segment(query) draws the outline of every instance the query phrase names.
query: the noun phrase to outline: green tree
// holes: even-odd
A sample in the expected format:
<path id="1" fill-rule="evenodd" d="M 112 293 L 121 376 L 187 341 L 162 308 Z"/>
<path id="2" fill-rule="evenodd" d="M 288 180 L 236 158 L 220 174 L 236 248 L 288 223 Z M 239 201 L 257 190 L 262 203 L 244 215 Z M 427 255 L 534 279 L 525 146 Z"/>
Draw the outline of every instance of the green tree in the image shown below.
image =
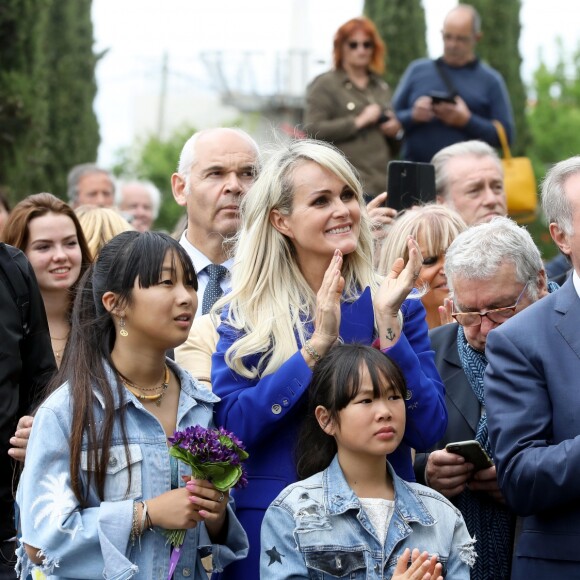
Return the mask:
<path id="1" fill-rule="evenodd" d="M 31 193 L 41 191 L 46 178 L 46 165 L 48 150 L 47 136 L 48 122 L 46 60 L 44 50 L 44 42 L 51 0 L 2 0 L 0 7 L 0 36 L 2 47 L 0 51 L 0 184 L 13 202 Z"/>
<path id="2" fill-rule="evenodd" d="M 50 72 L 48 76 L 48 132 L 50 143 L 46 169 L 47 175 L 45 189 L 63 197 L 66 191 L 66 176 L 71 167 L 77 164 L 96 161 L 99 139 L 99 128 L 93 105 L 97 90 L 95 71 L 98 58 L 93 51 L 93 27 L 91 17 L 91 8 L 92 0 L 53 0 L 50 11 L 45 46 L 47 67 Z"/>
<path id="3" fill-rule="evenodd" d="M 520 17 L 521 0 L 470 0 L 469 4 L 473 5 L 481 15 L 483 36 L 478 45 L 477 51 L 480 57 L 501 73 L 506 83 L 514 113 L 514 118 L 516 130 L 516 139 L 512 146 L 513 153 L 522 155 L 527 151 L 531 141 L 526 115 L 527 99 L 526 90 L 520 74 L 522 59 L 519 49 L 519 39 L 521 30 Z"/>
<path id="4" fill-rule="evenodd" d="M 541 60 L 539 67 L 534 73 L 533 90 L 536 98 L 528 114 L 529 124 L 533 139 L 533 144 L 529 152 L 538 176 L 541 177 L 552 164 L 576 154 L 580 151 L 580 45 L 573 54 L 566 58 L 561 40 L 558 40 L 559 61 L 551 69 Z"/>
<path id="5" fill-rule="evenodd" d="M 561 40 L 558 40 L 558 62 L 551 68 L 542 59 L 534 74 L 531 94 L 534 95 L 527 115 L 532 143 L 527 152 L 532 161 L 538 182 L 542 179 L 549 167 L 557 162 L 577 154 L 580 149 L 580 45 L 572 55 L 566 55 Z M 550 236 L 544 220 L 541 218 L 529 227 L 531 233 L 546 259 L 558 253 L 557 249 Z"/>
<path id="6" fill-rule="evenodd" d="M 185 142 L 196 130 L 192 127 L 186 127 L 174 132 L 167 140 L 162 140 L 156 136 L 151 136 L 137 143 L 130 148 L 119 151 L 117 155 L 117 160 L 112 171 L 121 178 L 134 178 L 150 180 L 157 186 L 162 195 L 162 202 L 158 218 L 155 223 L 155 228 L 173 231 L 179 219 L 185 214 L 184 209 L 175 202 L 171 188 L 171 176 L 176 170 L 180 154 Z"/>
<path id="7" fill-rule="evenodd" d="M 3 0 L 0 4 L 0 37 L 3 46 L 0 52 L 0 184 L 14 203 L 33 192 L 48 191 L 64 196 L 67 172 L 74 164 L 95 160 L 99 141 L 98 125 L 93 109 L 93 103 L 96 92 L 95 69 L 97 58 L 93 53 L 93 28 L 91 18 L 91 0 Z"/>
<path id="8" fill-rule="evenodd" d="M 364 14 L 374 22 L 381 36 L 387 45 L 386 72 L 384 76 L 386 81 L 394 92 L 400 78 L 411 61 L 427 56 L 425 15 L 421 0 L 364 0 Z"/>

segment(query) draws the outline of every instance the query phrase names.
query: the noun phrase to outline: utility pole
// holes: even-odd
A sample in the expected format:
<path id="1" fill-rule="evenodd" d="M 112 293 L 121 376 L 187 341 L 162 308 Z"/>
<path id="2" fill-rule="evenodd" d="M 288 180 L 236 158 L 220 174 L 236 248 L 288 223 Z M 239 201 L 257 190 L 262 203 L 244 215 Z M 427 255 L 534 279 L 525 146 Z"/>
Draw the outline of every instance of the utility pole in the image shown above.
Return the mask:
<path id="1" fill-rule="evenodd" d="M 163 138 L 164 127 L 165 123 L 165 114 L 167 91 L 168 65 L 168 53 L 166 50 L 163 54 L 161 74 L 161 79 L 159 101 L 157 128 L 157 135 L 160 140 Z"/>

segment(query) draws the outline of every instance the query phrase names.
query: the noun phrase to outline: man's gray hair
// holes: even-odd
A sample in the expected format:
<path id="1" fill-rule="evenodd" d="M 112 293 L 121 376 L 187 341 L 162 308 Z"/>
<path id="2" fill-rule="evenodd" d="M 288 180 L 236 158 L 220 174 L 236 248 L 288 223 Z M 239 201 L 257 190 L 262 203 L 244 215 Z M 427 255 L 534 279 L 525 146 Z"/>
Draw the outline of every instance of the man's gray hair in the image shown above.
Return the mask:
<path id="1" fill-rule="evenodd" d="M 67 178 L 67 196 L 70 204 L 74 203 L 78 197 L 78 185 L 81 179 L 87 175 L 94 174 L 105 174 L 110 180 L 113 188 L 113 192 L 115 192 L 115 179 L 111 172 L 98 166 L 93 163 L 85 163 L 74 166 L 69 172 Z"/>
<path id="2" fill-rule="evenodd" d="M 543 264 L 540 252 L 527 230 L 507 217 L 496 217 L 492 221 L 471 227 L 456 237 L 446 252 L 444 269 L 450 291 L 453 291 L 453 284 L 456 277 L 472 280 L 487 280 L 493 278 L 503 263 L 510 262 L 514 265 L 516 278 L 519 283 L 537 282 L 529 285 L 527 291 L 530 298 L 535 301 L 538 297 L 538 285 L 540 281 L 538 275 L 543 268 Z"/>
<path id="3" fill-rule="evenodd" d="M 564 185 L 567 179 L 571 176 L 580 173 L 580 156 L 575 156 L 555 164 L 547 173 L 542 183 L 541 194 L 543 211 L 548 223 L 555 223 L 564 234 L 569 235 L 574 235 L 573 220 L 573 211 L 572 206 L 565 192 Z"/>
<path id="4" fill-rule="evenodd" d="M 226 130 L 235 132 L 247 140 L 250 145 L 255 149 L 257 159 L 259 156 L 259 147 L 255 140 L 245 131 L 239 128 L 211 128 L 197 131 L 187 140 L 182 149 L 179 160 L 176 172 L 189 182 L 189 173 L 196 160 L 195 155 L 197 142 L 202 137 L 216 131 Z"/>
<path id="5" fill-rule="evenodd" d="M 457 157 L 473 156 L 478 158 L 485 157 L 491 157 L 496 161 L 503 177 L 503 169 L 497 152 L 489 145 L 483 141 L 475 140 L 471 140 L 453 144 L 442 149 L 434 155 L 431 161 L 435 168 L 436 186 L 437 195 L 446 198 L 449 192 L 450 184 L 450 177 L 447 171 L 447 165 L 450 160 Z"/>
<path id="6" fill-rule="evenodd" d="M 130 186 L 137 186 L 141 187 L 147 191 L 151 200 L 154 219 L 157 219 L 161 203 L 161 193 L 157 187 L 149 180 L 141 180 L 133 179 L 131 180 L 125 180 L 118 183 L 115 196 L 115 203 L 119 208 L 122 204 L 123 200 L 123 188 Z"/>

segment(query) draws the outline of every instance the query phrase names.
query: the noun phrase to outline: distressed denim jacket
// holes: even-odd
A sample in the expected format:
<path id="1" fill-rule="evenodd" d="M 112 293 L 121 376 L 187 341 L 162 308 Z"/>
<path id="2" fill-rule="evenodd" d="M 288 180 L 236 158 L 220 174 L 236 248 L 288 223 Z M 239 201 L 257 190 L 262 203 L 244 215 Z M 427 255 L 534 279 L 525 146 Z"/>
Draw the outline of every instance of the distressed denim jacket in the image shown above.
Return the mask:
<path id="1" fill-rule="evenodd" d="M 397 477 L 389 464 L 388 469 L 393 479 L 395 492 L 395 508 L 383 547 L 358 498 L 349 486 L 336 457 L 326 470 L 287 487 L 268 508 L 261 531 L 260 578 L 269 580 L 306 578 L 315 579 L 347 578 L 351 580 L 377 580 L 392 577 L 398 559 L 406 547 L 437 554 L 443 566 L 445 577 L 451 580 L 469 580 L 471 567 L 476 557 L 474 542 L 469 534 L 460 512 L 440 494 L 429 488 L 415 483 L 408 483 Z"/>
<path id="2" fill-rule="evenodd" d="M 17 498 L 21 515 L 22 541 L 41 550 L 45 562 L 39 568 L 51 579 L 102 578 L 120 580 L 136 577 L 147 579 L 165 579 L 168 575 L 170 548 L 160 530 L 146 531 L 139 541 L 131 545 L 130 538 L 134 500 L 148 499 L 171 490 L 171 471 L 166 435 L 160 422 L 127 390 L 123 401 L 119 400 L 115 390 L 115 410 L 126 408 L 125 418 L 130 457 L 127 461 L 118 420 L 114 425 L 106 478 L 104 501 L 100 501 L 93 484 L 89 490 L 88 507 L 81 509 L 71 487 L 69 464 L 70 457 L 69 442 L 71 423 L 71 406 L 70 391 L 66 383 L 52 394 L 41 406 L 35 418 L 27 451 L 26 464 L 18 487 Z M 224 545 L 213 545 L 203 524 L 188 530 L 175 577 L 205 578 L 201 557 L 212 553 L 214 567 L 219 570 L 232 561 L 245 557 L 248 549 L 247 536 L 229 506 L 228 529 Z M 212 408 L 218 397 L 203 387 L 188 374 L 168 359 L 167 363 L 179 378 L 181 385 L 177 416 L 177 430 L 194 425 L 212 425 Z M 34 567 L 22 545 L 18 549 L 17 569 L 24 579 Z M 94 413 L 97 424 L 103 416 L 103 398 L 95 391 Z M 82 457 L 81 486 L 86 489 L 87 453 L 83 444 Z M 179 462 L 179 481 L 182 486 L 181 475 L 192 474 L 183 463 Z M 115 380 L 109 370 L 110 380 Z"/>

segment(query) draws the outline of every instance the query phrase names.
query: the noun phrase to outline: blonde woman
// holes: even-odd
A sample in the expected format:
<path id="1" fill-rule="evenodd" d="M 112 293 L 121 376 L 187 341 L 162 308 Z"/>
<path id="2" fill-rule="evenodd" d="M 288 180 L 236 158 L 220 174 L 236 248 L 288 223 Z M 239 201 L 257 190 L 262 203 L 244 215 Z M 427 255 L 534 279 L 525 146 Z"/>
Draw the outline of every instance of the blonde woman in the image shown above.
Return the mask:
<path id="1" fill-rule="evenodd" d="M 90 205 L 84 205 L 77 208 L 75 211 L 84 233 L 93 260 L 97 257 L 101 248 L 109 241 L 117 235 L 126 231 L 133 231 L 134 229 L 124 217 L 117 211 L 111 208 L 107 208 Z"/>
<path id="2" fill-rule="evenodd" d="M 381 281 L 372 268 L 372 237 L 359 183 L 350 164 L 336 148 L 318 141 L 302 140 L 289 144 L 273 154 L 242 201 L 242 225 L 236 248 L 231 292 L 215 305 L 221 312 L 220 338 L 212 362 L 212 387 L 221 400 L 216 409 L 216 422 L 236 431 L 250 452 L 250 486 L 235 497 L 239 518 L 248 533 L 251 548 L 247 560 L 233 565 L 220 578 L 258 578 L 260 550 L 260 527 L 266 508 L 284 487 L 298 480 L 292 455 L 298 427 L 303 417 L 314 364 L 338 342 L 375 344 L 400 364 L 412 393 L 407 403 L 409 419 L 402 444 L 389 459 L 397 472 L 407 479 L 414 479 L 410 447 L 423 449 L 443 436 L 447 421 L 442 384 L 434 365 L 421 301 L 407 299 L 422 265 L 417 243 L 409 237 L 409 262 L 398 261 L 390 274 Z M 280 557 L 272 546 L 261 546 L 273 556 L 273 566 Z"/>
<path id="3" fill-rule="evenodd" d="M 444 300 L 450 296 L 444 271 L 445 252 L 456 237 L 468 227 L 457 212 L 441 205 L 430 204 L 406 212 L 395 221 L 384 241 L 379 253 L 378 272 L 382 274 L 389 272 L 398 258 L 408 261 L 409 256 L 406 240 L 409 235 L 417 240 L 423 260 L 416 287 L 424 292 L 421 299 L 426 311 L 426 318 L 429 330 L 441 325 L 440 307 L 444 307 Z"/>

